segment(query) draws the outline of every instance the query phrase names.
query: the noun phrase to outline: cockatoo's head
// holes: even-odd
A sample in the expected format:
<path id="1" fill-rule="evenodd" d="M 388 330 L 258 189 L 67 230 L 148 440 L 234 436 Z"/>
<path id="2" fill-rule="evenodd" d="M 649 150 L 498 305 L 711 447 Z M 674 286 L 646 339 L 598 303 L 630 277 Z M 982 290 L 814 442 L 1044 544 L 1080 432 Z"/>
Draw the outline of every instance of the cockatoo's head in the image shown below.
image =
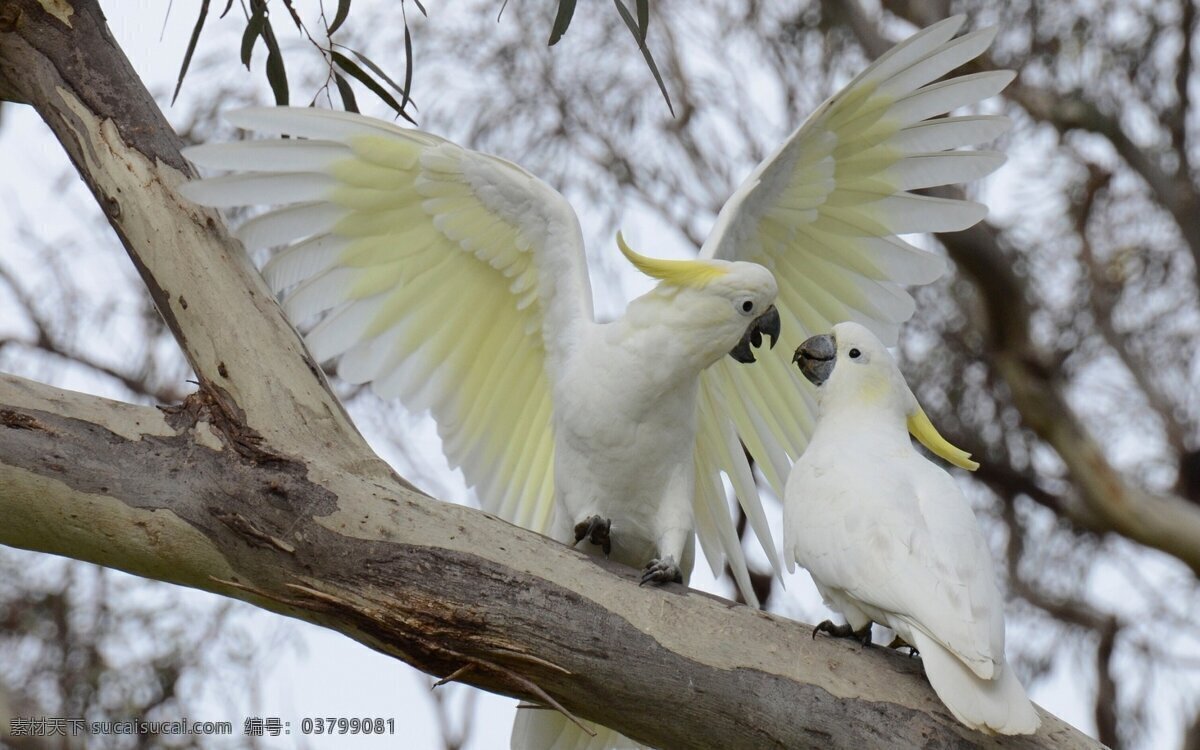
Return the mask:
<path id="1" fill-rule="evenodd" d="M 824 398 L 834 396 L 899 408 L 903 413 L 908 411 L 907 401 L 911 394 L 890 354 L 876 336 L 861 324 L 846 322 L 834 326 L 833 333 L 813 336 L 797 347 L 793 360 L 807 379 L 822 390 Z"/>
<path id="2" fill-rule="evenodd" d="M 932 452 L 955 465 L 970 470 L 978 469 L 979 464 L 971 460 L 969 454 L 953 446 L 938 433 L 917 401 L 888 350 L 872 332 L 858 323 L 846 322 L 834 326 L 832 333 L 813 336 L 797 347 L 793 360 L 807 379 L 819 388 L 822 410 L 865 408 L 903 415 L 909 432 Z"/>
<path id="3" fill-rule="evenodd" d="M 690 260 L 666 260 L 647 258 L 631 250 L 618 232 L 618 245 L 626 258 L 644 273 L 659 280 L 659 296 L 670 298 L 670 324 L 693 344 L 697 355 L 706 367 L 727 353 L 740 363 L 756 362 L 753 349 L 762 345 L 764 335 L 768 336 L 773 349 L 780 333 L 780 317 L 773 303 L 779 291 L 774 275 L 761 265 L 747 262 L 732 262 L 714 259 Z"/>

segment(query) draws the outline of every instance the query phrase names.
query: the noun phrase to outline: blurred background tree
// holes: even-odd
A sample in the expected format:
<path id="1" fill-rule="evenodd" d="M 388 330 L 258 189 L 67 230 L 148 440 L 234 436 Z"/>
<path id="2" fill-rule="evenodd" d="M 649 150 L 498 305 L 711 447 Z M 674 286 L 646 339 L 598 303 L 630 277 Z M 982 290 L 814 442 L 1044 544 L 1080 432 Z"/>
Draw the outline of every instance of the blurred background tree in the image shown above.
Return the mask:
<path id="1" fill-rule="evenodd" d="M 209 18 L 175 106 L 169 109 L 174 78 L 155 92 L 178 129 L 196 142 L 219 138 L 217 114 L 238 104 L 278 99 L 278 79 L 262 75 L 274 53 L 286 60 L 291 102 L 344 107 L 348 85 L 362 111 L 393 117 L 398 104 L 425 129 L 517 162 L 560 189 L 580 211 L 594 272 L 627 296 L 597 298 L 598 314 L 612 314 L 650 285 L 614 261 L 612 234 L 622 225 L 636 247 L 681 257 L 700 245 L 721 205 L 749 171 L 821 102 L 891 43 L 949 14 L 965 12 L 971 27 L 997 25 L 1001 33 L 981 66 L 1017 69 L 1021 74 L 991 109 L 1009 114 L 1017 124 L 1001 145 L 1010 164 L 973 192 L 993 209 L 986 224 L 931 244 L 955 263 L 944 280 L 916 291 L 918 309 L 898 347 L 906 374 L 935 424 L 984 463 L 979 473 L 960 477 L 985 527 L 1009 598 L 1009 654 L 1037 699 L 1115 748 L 1200 748 L 1200 285 L 1200 212 L 1193 71 L 1196 7 L 1192 0 L 991 3 L 978 0 L 658 1 L 642 31 L 673 108 L 673 116 L 625 18 L 604 4 L 580 5 L 560 41 L 547 47 L 563 3 L 507 3 L 477 0 L 412 14 L 413 4 L 355 2 L 332 45 L 335 10 L 273 0 Z M 8 202 L 6 230 L 15 249 L 0 256 L 0 369 L 48 382 L 151 403 L 174 403 L 188 388 L 186 366 L 90 200 L 66 173 L 55 184 L 61 201 L 95 217 L 95 234 L 63 236 L 36 219 L 39 207 L 27 199 Z M 96 612 L 105 579 L 76 563 L 41 572 L 16 553 L 0 559 L 0 650 L 84 656 L 44 658 L 39 669 L 62 685 L 99 685 L 122 667 L 71 649 L 60 623 Z M 45 712 L 72 705 L 96 711 L 187 713 L 174 683 L 217 666 L 194 660 L 169 619 L 147 615 L 129 625 L 94 615 L 88 625 L 112 634 L 133 626 L 162 650 L 143 661 L 142 698 L 118 704 L 59 689 L 27 693 Z M 467 502 L 461 478 L 445 469 L 428 423 L 364 391 L 341 387 L 357 422 L 402 474 L 438 496 Z M 449 716 L 437 701 L 444 747 L 505 747 L 508 726 L 482 726 L 469 743 L 471 710 Z M 766 598 L 767 608 L 811 623 L 825 618 L 819 600 L 803 576 Z M 251 59 L 254 75 L 239 74 L 236 53 L 261 6 L 273 14 L 276 51 Z M 236 632 L 225 605 L 214 599 L 194 616 L 207 634 Z M 0 657 L 0 679 L 24 699 L 29 665 Z M 328 53 L 351 49 L 362 73 L 396 100 L 390 103 Z M 171 596 L 159 585 L 137 583 L 146 597 Z M 785 349 L 808 334 L 785 331 Z M 714 589 L 731 596 L 728 580 Z"/>

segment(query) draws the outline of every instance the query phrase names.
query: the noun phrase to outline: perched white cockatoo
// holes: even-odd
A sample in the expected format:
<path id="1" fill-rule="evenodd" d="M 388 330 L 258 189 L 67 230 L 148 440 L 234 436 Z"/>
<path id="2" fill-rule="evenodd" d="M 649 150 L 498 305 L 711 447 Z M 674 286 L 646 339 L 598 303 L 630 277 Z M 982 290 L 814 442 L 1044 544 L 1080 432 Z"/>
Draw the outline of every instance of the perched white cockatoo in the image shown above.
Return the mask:
<path id="1" fill-rule="evenodd" d="M 696 260 L 657 260 L 636 254 L 617 237 L 626 259 L 660 282 L 611 323 L 595 322 L 579 222 L 561 194 L 510 162 L 471 151 L 435 136 L 367 117 L 315 109 L 255 108 L 232 112 L 229 119 L 243 128 L 294 137 L 195 147 L 186 153 L 197 164 L 237 173 L 185 185 L 184 194 L 209 206 L 284 205 L 243 224 L 236 232 L 248 250 L 284 246 L 264 267 L 264 276 L 296 323 L 317 320 L 306 339 L 318 361 L 336 360 L 339 377 L 433 414 L 451 464 L 460 466 L 486 509 L 522 526 L 644 570 L 644 582 L 688 580 L 696 537 L 715 574 L 728 562 L 744 599 L 757 603 L 720 476 L 724 473 L 776 573 L 782 568 L 742 444 L 751 451 L 776 493 L 811 429 L 815 404 L 783 357 L 765 357 L 754 366 L 751 349 L 783 325 L 798 339 L 845 319 L 860 320 L 890 340 L 914 307 L 902 285 L 928 283 L 943 272 L 944 261 L 895 237 L 897 233 L 962 230 L 984 217 L 983 205 L 907 192 L 986 176 L 1004 161 L 997 153 L 954 149 L 992 139 L 1007 129 L 1008 119 L 996 116 L 937 117 L 995 94 L 1012 79 L 1009 72 L 986 72 L 930 83 L 982 53 L 994 35 L 986 30 L 951 39 L 963 23 L 959 16 L 930 27 L 888 52 L 824 105 L 751 175 L 723 209 Z M 603 727 L 593 739 L 550 710 L 519 714 L 512 747 L 536 749 L 632 746 Z"/>
<path id="2" fill-rule="evenodd" d="M 972 510 L 951 475 L 915 450 L 910 432 L 935 453 L 958 466 L 972 470 L 979 465 L 940 437 L 919 405 L 885 346 L 865 327 L 849 321 L 833 327 L 833 333 L 811 337 L 796 350 L 794 362 L 818 390 L 819 416 L 813 437 L 787 479 L 784 506 L 784 555 L 790 571 L 797 562 L 809 571 L 826 604 L 847 619 L 844 626 L 823 622 L 815 630 L 869 641 L 872 622 L 889 627 L 919 652 L 931 685 L 954 716 L 969 727 L 991 734 L 1025 734 L 1035 732 L 1041 720 L 1004 655 L 1004 601 L 997 587 L 989 550 Z"/>

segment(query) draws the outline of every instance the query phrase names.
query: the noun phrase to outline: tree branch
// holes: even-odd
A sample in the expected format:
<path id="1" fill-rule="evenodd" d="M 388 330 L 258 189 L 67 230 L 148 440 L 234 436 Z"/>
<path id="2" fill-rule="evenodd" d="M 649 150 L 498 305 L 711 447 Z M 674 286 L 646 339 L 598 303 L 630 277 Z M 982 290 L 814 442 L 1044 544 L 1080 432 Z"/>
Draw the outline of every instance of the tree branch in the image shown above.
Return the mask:
<path id="1" fill-rule="evenodd" d="M 993 228 L 984 223 L 965 231 L 938 236 L 959 268 L 970 276 L 982 295 L 987 318 L 987 348 L 989 358 L 1008 386 L 1025 423 L 1054 448 L 1067 467 L 1088 511 L 1102 523 L 1102 527 L 1175 556 L 1200 575 L 1200 508 L 1176 496 L 1149 493 L 1126 482 L 1075 415 L 1051 369 L 1043 361 L 1029 331 L 1029 313 L 1022 285 L 1002 253 Z"/>
<path id="2" fill-rule="evenodd" d="M 659 747 L 852 747 L 885 732 L 891 747 L 925 747 L 932 736 L 954 745 L 1000 746 L 953 721 L 920 674 L 919 663 L 883 649 L 868 650 L 830 639 L 812 640 L 809 627 L 676 586 L 659 589 L 637 587 L 637 571 L 592 558 L 479 512 L 349 474 L 318 485 L 312 476 L 333 476 L 319 460 L 255 460 L 244 455 L 206 420 L 74 394 L 7 375 L 0 380 L 0 543 L 64 555 L 241 599 L 330 628 L 441 677 L 473 664 L 459 679 L 488 690 L 535 701 L 534 684 L 575 713 Z M 1041 734 L 1005 747 L 1097 747 L 1094 743 L 1055 718 L 1047 716 Z"/>
<path id="3" fill-rule="evenodd" d="M 1113 655 L 1116 639 L 1120 629 L 1116 618 L 1110 618 L 1105 627 L 1100 630 L 1100 642 L 1097 648 L 1097 679 L 1098 685 L 1095 708 L 1095 715 L 1099 736 L 1102 743 L 1111 748 L 1118 748 L 1121 743 L 1118 729 L 1119 715 L 1117 708 L 1118 697 L 1117 684 L 1113 676 Z"/>
<path id="4" fill-rule="evenodd" d="M 1190 107 L 1190 83 L 1193 66 L 1192 46 L 1197 17 L 1195 0 L 1180 0 L 1181 16 L 1179 26 L 1181 41 L 1180 51 L 1176 64 L 1176 71 L 1174 85 L 1177 100 L 1169 119 L 1172 147 L 1183 159 L 1181 171 L 1187 175 L 1190 171 L 1190 158 L 1187 145 L 1187 128 L 1186 123 Z"/>
<path id="5" fill-rule="evenodd" d="M 20 19 L 22 11 L 20 7 L 12 4 L 0 5 L 0 34 L 8 34 L 15 30 Z M 0 73 L 0 102 L 9 101 L 17 103 L 29 103 L 16 91 L 18 90 Z"/>
<path id="6" fill-rule="evenodd" d="M 1091 287 L 1088 301 L 1095 324 L 1105 341 L 1133 378 L 1154 411 L 1163 422 L 1165 435 L 1171 450 L 1181 457 L 1186 451 L 1187 429 L 1178 416 L 1180 410 L 1151 374 L 1149 361 L 1135 355 L 1130 346 L 1132 336 L 1118 331 L 1115 322 L 1118 285 L 1108 279 L 1092 248 L 1088 229 L 1097 193 L 1108 186 L 1113 175 L 1089 164 L 1089 178 L 1083 186 L 1083 194 L 1072 210 L 1080 243 L 1081 262 L 1088 275 Z"/>

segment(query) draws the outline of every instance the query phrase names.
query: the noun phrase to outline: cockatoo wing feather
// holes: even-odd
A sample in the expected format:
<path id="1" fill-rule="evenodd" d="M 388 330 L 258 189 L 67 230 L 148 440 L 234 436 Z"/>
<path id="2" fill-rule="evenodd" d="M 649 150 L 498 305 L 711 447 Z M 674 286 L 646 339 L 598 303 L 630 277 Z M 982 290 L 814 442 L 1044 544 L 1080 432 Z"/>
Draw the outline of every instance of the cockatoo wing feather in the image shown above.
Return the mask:
<path id="1" fill-rule="evenodd" d="M 798 342 L 849 319 L 874 331 L 887 345 L 895 344 L 900 324 L 912 315 L 915 303 L 901 285 L 930 283 L 944 272 L 945 260 L 898 238 L 901 233 L 963 230 L 985 217 L 986 207 L 973 202 L 918 194 L 909 191 L 974 180 L 1001 166 L 1005 157 L 996 152 L 950 150 L 994 139 L 1011 125 L 1006 117 L 979 115 L 931 118 L 995 95 L 1013 78 L 1008 71 L 983 72 L 932 82 L 982 53 L 995 35 L 989 28 L 951 39 L 964 22 L 961 15 L 933 25 L 892 48 L 824 104 L 749 177 L 721 211 L 700 256 L 758 262 L 774 272 L 779 285 L 778 307 L 786 340 Z M 729 422 L 780 497 L 790 461 L 801 454 L 815 425 L 815 391 L 783 357 L 763 356 L 752 367 L 723 362 L 704 371 L 701 387 L 709 403 L 721 404 L 721 411 L 699 411 L 702 434 L 723 434 L 727 426 L 707 422 Z M 698 473 L 745 475 L 748 466 L 744 454 L 697 454 Z M 743 507 L 762 507 L 756 492 L 747 498 L 738 491 Z M 766 547 L 770 532 L 754 528 Z"/>
<path id="2" fill-rule="evenodd" d="M 715 576 L 721 577 L 724 562 L 728 562 L 736 584 L 746 602 L 754 606 L 760 605 L 751 582 L 741 543 L 729 512 L 724 488 L 717 473 L 703 468 L 712 466 L 729 467 L 728 476 L 749 523 L 761 540 L 771 540 L 769 526 L 755 487 L 754 479 L 732 425 L 717 416 L 729 410 L 721 405 L 721 395 L 702 389 L 699 394 L 696 457 L 697 476 L 693 505 L 696 528 L 702 550 Z M 778 567 L 778 556 L 773 543 L 763 546 Z"/>
<path id="3" fill-rule="evenodd" d="M 590 722 L 583 722 L 593 734 L 584 733 L 575 723 L 560 712 L 543 708 L 519 708 L 510 741 L 510 750 L 650 750 L 607 727 Z"/>
<path id="4" fill-rule="evenodd" d="M 276 208 L 241 224 L 236 233 L 249 250 L 282 246 L 264 269 L 264 276 L 295 322 L 317 321 L 307 333 L 308 344 L 319 361 L 339 359 L 338 374 L 350 383 L 369 383 L 383 398 L 400 397 L 410 409 L 432 411 L 451 464 L 460 466 L 488 510 L 530 529 L 547 532 L 553 503 L 553 446 L 549 376 L 577 326 L 593 320 L 579 221 L 561 195 L 512 163 L 459 147 L 443 139 L 356 114 L 306 108 L 253 108 L 232 112 L 229 119 L 242 128 L 293 137 L 199 146 L 186 151 L 195 164 L 236 172 L 188 184 L 183 192 L 198 203 L 221 207 L 268 204 Z"/>

